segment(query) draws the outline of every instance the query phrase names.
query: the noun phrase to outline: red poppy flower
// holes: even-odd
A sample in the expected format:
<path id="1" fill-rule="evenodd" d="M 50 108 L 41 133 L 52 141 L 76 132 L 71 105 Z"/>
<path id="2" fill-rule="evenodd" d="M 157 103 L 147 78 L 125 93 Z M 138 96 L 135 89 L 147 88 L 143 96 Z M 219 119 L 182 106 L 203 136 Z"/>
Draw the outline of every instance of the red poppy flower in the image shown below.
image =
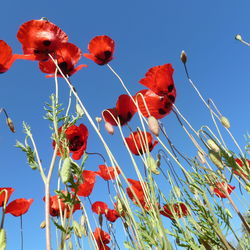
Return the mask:
<path id="1" fill-rule="evenodd" d="M 92 193 L 96 180 L 96 173 L 94 171 L 84 170 L 82 174 L 83 182 L 79 184 L 77 192 L 78 197 L 79 196 L 87 197 Z M 74 191 L 76 190 L 72 189 L 73 192 L 76 192 Z"/>
<path id="2" fill-rule="evenodd" d="M 172 93 L 175 88 L 174 83 L 172 76 L 174 71 L 171 64 L 164 64 L 166 65 L 157 66 L 150 68 L 146 74 L 145 73 L 145 78 L 141 79 L 139 82 L 150 89 L 155 93 L 158 95 L 167 95 Z"/>
<path id="3" fill-rule="evenodd" d="M 146 153 L 148 149 L 150 153 L 159 141 L 153 141 L 153 137 L 149 132 L 137 131 L 132 133 L 131 132 L 130 136 L 125 138 L 126 141 L 131 152 L 136 155 L 144 154 L 145 153 Z"/>
<path id="4" fill-rule="evenodd" d="M 174 219 L 174 216 L 181 218 L 181 217 L 189 215 L 189 212 L 187 206 L 183 203 L 176 203 L 172 205 L 166 204 L 163 206 L 163 210 L 160 211 L 161 214 L 171 219 Z"/>
<path id="5" fill-rule="evenodd" d="M 108 244 L 110 242 L 111 238 L 109 234 L 101 229 L 102 228 L 96 228 L 95 232 L 93 232 L 94 237 L 98 246 L 98 249 L 101 250 L 108 250 L 111 249 L 107 246 L 105 245 Z"/>
<path id="6" fill-rule="evenodd" d="M 65 211 L 66 213 L 66 217 L 67 219 L 70 215 L 70 207 L 66 204 L 65 204 L 63 199 L 59 199 L 59 196 L 57 195 L 53 196 L 50 196 L 50 214 L 53 218 L 54 217 L 60 216 L 60 206 L 61 208 L 62 213 L 63 215 Z M 77 210 L 81 210 L 80 203 L 76 203 L 73 208 L 72 213 L 73 213 Z M 65 190 L 64 192 L 63 190 L 62 192 L 66 194 Z M 45 197 L 43 199 L 45 202 Z"/>
<path id="7" fill-rule="evenodd" d="M 17 199 L 8 204 L 5 211 L 6 215 L 7 213 L 11 213 L 14 216 L 20 216 L 24 214 L 29 210 L 30 206 L 33 202 L 35 200 L 31 199 L 28 200 L 24 198 L 19 198 L 21 199 Z"/>
<path id="8" fill-rule="evenodd" d="M 119 119 L 121 126 L 125 124 L 130 121 L 133 116 L 136 112 L 136 108 L 134 103 L 132 99 L 127 95 L 123 94 L 118 97 L 118 100 L 115 108 L 109 109 L 104 110 L 102 114 L 105 121 L 109 123 L 114 126 L 118 126 L 117 122 Z"/>
<path id="9" fill-rule="evenodd" d="M 96 172 L 96 174 L 100 176 L 105 180 L 112 180 L 110 179 L 114 180 L 116 176 L 115 173 L 115 168 L 118 175 L 119 173 L 120 175 L 120 171 L 118 167 L 108 167 L 105 165 L 99 165 L 99 171 Z"/>
<path id="10" fill-rule="evenodd" d="M 80 65 L 75 68 L 76 63 L 77 64 L 81 57 L 81 51 L 78 47 L 71 43 L 61 43 L 55 51 L 55 55 L 53 57 L 58 60 L 57 61 L 58 65 L 65 76 L 71 76 L 82 68 L 88 66 L 86 65 Z M 47 73 L 53 75 L 48 75 L 45 77 L 54 77 L 54 75 L 56 68 L 55 64 L 52 59 L 48 59 L 50 60 L 39 62 L 39 66 L 42 72 Z M 58 72 L 58 76 L 62 76 L 60 72 Z"/>
<path id="11" fill-rule="evenodd" d="M 34 60 L 34 57 L 29 55 L 22 55 L 14 54 L 12 53 L 12 49 L 5 41 L 1 40 L 0 41 L 0 74 L 3 73 L 4 73 L 9 70 L 9 69 L 12 65 L 16 59 Z"/>
<path id="12" fill-rule="evenodd" d="M 85 57 L 92 60 L 99 65 L 103 65 L 108 63 L 109 62 L 113 59 L 114 50 L 115 46 L 115 42 L 109 37 L 105 35 L 100 35 L 102 36 L 97 36 L 92 39 L 88 45 L 88 50 L 90 54 L 84 54 Z"/>
<path id="13" fill-rule="evenodd" d="M 227 198 L 228 195 L 230 195 L 235 188 L 235 186 L 232 186 L 224 182 L 218 182 L 220 183 L 215 183 L 215 186 L 210 188 L 212 189 L 212 190 L 215 194 L 217 196 L 221 198 Z M 225 193 L 224 189 L 226 188 L 228 194 Z"/>
<path id="14" fill-rule="evenodd" d="M 94 203 L 93 202 L 91 209 L 92 207 L 92 211 L 97 214 L 106 214 L 106 213 L 108 210 L 108 205 L 104 202 L 98 201 Z"/>
<path id="15" fill-rule="evenodd" d="M 45 60 L 49 59 L 48 53 L 53 54 L 58 47 L 62 43 L 68 42 L 68 37 L 65 32 L 55 25 L 47 20 L 31 20 L 21 25 L 17 34 L 17 38 L 21 43 L 23 47 L 24 54 L 34 54 L 37 60 L 42 61 L 40 60 Z"/>
<path id="16" fill-rule="evenodd" d="M 111 222 L 115 222 L 120 216 L 120 214 L 114 209 L 108 209 L 107 213 L 105 215 L 107 220 Z"/>
<path id="17" fill-rule="evenodd" d="M 86 126 L 82 124 L 80 124 L 79 127 L 75 125 L 72 125 L 65 130 L 66 139 L 68 140 L 68 144 L 69 152 L 72 153 L 72 158 L 75 160 L 79 160 L 84 153 L 86 149 L 88 136 L 88 130 Z M 60 150 L 62 153 L 63 149 L 61 147 L 57 154 L 59 156 L 61 156 Z M 59 134 L 60 132 L 61 134 L 62 128 L 61 126 L 58 130 Z M 53 141 L 53 147 L 55 147 L 55 141 Z"/>
<path id="18" fill-rule="evenodd" d="M 151 90 L 145 90 L 147 89 L 137 92 L 133 99 L 138 103 L 138 107 L 141 111 L 142 115 L 146 117 L 153 116 L 157 119 L 161 119 L 170 113 L 176 96 L 176 92 L 174 88 L 173 92 L 169 95 L 160 96 L 156 94 Z M 145 105 L 146 102 L 146 107 Z"/>
<path id="19" fill-rule="evenodd" d="M 7 204 L 9 199 L 11 195 L 14 191 L 14 189 L 9 187 L 3 187 L 5 188 L 0 188 L 0 207 L 1 207 L 4 205 L 5 201 L 6 198 L 6 204 Z M 7 194 L 7 198 L 6 196 Z"/>
<path id="20" fill-rule="evenodd" d="M 250 162 L 247 158 L 246 161 L 247 166 L 245 165 L 241 159 L 238 158 L 236 159 L 235 160 L 238 165 L 239 166 L 242 170 L 239 170 L 234 170 L 233 173 L 239 176 L 243 176 L 246 177 L 248 176 L 247 174 L 244 174 L 249 172 L 250 172 Z M 243 171 L 241 171 L 244 170 L 245 170 L 245 172 L 245 173 Z"/>
<path id="21" fill-rule="evenodd" d="M 127 193 L 130 199 L 137 205 L 138 205 L 137 198 L 139 202 L 140 202 L 141 206 L 145 208 L 146 206 L 145 195 L 140 181 L 138 181 L 128 178 L 128 182 L 133 186 L 126 188 Z M 135 197 L 134 194 L 132 192 L 132 190 L 135 194 Z"/>

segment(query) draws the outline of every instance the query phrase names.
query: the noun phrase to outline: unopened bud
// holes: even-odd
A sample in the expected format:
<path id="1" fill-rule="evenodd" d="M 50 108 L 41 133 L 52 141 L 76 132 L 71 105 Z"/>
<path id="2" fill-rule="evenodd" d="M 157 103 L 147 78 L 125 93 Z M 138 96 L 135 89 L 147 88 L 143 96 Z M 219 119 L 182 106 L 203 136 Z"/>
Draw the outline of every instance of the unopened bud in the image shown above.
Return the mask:
<path id="1" fill-rule="evenodd" d="M 60 172 L 60 175 L 63 183 L 65 184 L 70 180 L 71 176 L 71 160 L 68 156 L 68 158 L 65 158 Z"/>
<path id="2" fill-rule="evenodd" d="M 242 39 L 241 35 L 239 34 L 238 33 L 235 37 L 235 39 L 241 41 Z"/>
<path id="3" fill-rule="evenodd" d="M 220 119 L 220 120 L 222 124 L 225 128 L 230 128 L 230 123 L 228 119 L 226 117 L 222 116 Z"/>
<path id="4" fill-rule="evenodd" d="M 95 118 L 97 123 L 99 123 L 103 120 L 102 119 L 101 117 L 97 117 Z"/>
<path id="5" fill-rule="evenodd" d="M 76 108 L 76 112 L 81 118 L 84 114 L 84 112 L 80 105 L 77 103 L 76 102 L 75 110 Z"/>
<path id="6" fill-rule="evenodd" d="M 217 153 L 221 150 L 220 149 L 216 143 L 213 141 L 215 140 L 209 139 L 208 138 L 207 143 L 210 149 Z"/>
<path id="7" fill-rule="evenodd" d="M 147 159 L 147 165 L 148 167 L 154 174 L 159 175 L 160 173 L 159 169 L 158 171 L 158 167 L 156 163 L 156 162 L 152 156 L 148 156 Z"/>
<path id="8" fill-rule="evenodd" d="M 99 214 L 98 217 L 99 224 L 102 228 L 103 221 L 103 217 L 102 214 Z"/>
<path id="9" fill-rule="evenodd" d="M 184 63 L 182 64 L 186 64 L 187 60 L 187 56 L 184 50 L 182 50 L 181 55 L 180 57 L 182 62 Z"/>
<path id="10" fill-rule="evenodd" d="M 161 163 L 159 159 L 157 159 L 156 162 L 157 167 L 160 167 Z"/>
<path id="11" fill-rule="evenodd" d="M 110 123 L 106 122 L 105 123 L 105 128 L 109 134 L 113 135 L 114 133 L 114 129 L 112 125 Z"/>
<path id="12" fill-rule="evenodd" d="M 15 130 L 13 122 L 11 119 L 11 118 L 8 117 L 6 120 L 6 122 L 10 130 L 14 133 L 15 133 Z"/>
<path id="13" fill-rule="evenodd" d="M 150 130 L 155 136 L 159 136 L 159 124 L 156 118 L 152 116 L 149 116 L 148 119 L 148 125 Z"/>
<path id="14" fill-rule="evenodd" d="M 6 233 L 4 229 L 2 227 L 0 230 L 0 248 L 1 250 L 5 250 L 6 248 Z"/>
<path id="15" fill-rule="evenodd" d="M 224 167 L 222 163 L 221 158 L 218 153 L 215 152 L 210 150 L 209 153 L 209 157 L 212 162 L 220 169 L 224 169 Z"/>
<path id="16" fill-rule="evenodd" d="M 44 221 L 42 221 L 40 225 L 40 228 L 43 229 L 46 227 L 46 222 Z"/>
<path id="17" fill-rule="evenodd" d="M 79 238 L 83 237 L 82 236 L 81 227 L 77 221 L 73 220 L 72 224 L 75 235 Z"/>
<path id="18" fill-rule="evenodd" d="M 41 20 L 48 21 L 48 18 L 44 17 L 41 17 L 40 21 Z"/>
<path id="19" fill-rule="evenodd" d="M 198 151 L 198 158 L 201 164 L 205 164 L 206 162 L 206 160 L 202 152 L 200 151 Z"/>

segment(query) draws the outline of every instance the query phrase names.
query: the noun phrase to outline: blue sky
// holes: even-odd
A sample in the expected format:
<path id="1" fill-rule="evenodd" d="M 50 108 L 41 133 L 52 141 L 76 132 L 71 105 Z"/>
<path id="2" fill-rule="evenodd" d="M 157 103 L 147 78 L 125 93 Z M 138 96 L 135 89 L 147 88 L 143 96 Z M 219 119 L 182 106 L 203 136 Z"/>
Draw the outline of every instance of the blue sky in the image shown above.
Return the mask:
<path id="1" fill-rule="evenodd" d="M 115 59 L 110 63 L 123 79 L 133 94 L 144 88 L 138 82 L 150 67 L 171 62 L 175 70 L 174 77 L 177 90 L 176 105 L 197 129 L 203 124 L 211 124 L 208 113 L 186 80 L 183 66 L 179 58 L 181 51 L 185 50 L 188 56 L 188 64 L 190 75 L 206 98 L 212 98 L 225 116 L 229 117 L 232 127 L 232 131 L 238 139 L 240 145 L 244 145 L 244 136 L 249 130 L 249 84 L 250 80 L 249 61 L 250 49 L 235 40 L 234 36 L 239 32 L 246 40 L 250 40 L 249 26 L 250 22 L 249 1 L 216 0 L 206 1 L 188 0 L 173 1 L 167 0 L 151 1 L 147 0 L 141 1 L 78 1 L 23 1 L 2 1 L 0 20 L 1 24 L 0 39 L 5 40 L 13 49 L 14 53 L 21 53 L 21 45 L 15 37 L 20 25 L 28 20 L 46 17 L 65 31 L 69 37 L 69 41 L 81 48 L 83 52 L 87 52 L 87 44 L 93 36 L 107 34 L 116 41 Z M 44 163 L 49 163 L 52 152 L 49 125 L 42 117 L 45 113 L 43 109 L 44 103 L 49 101 L 49 96 L 54 90 L 54 80 L 45 78 L 35 62 L 17 61 L 7 73 L 0 75 L 0 107 L 5 107 L 16 125 L 16 134 L 11 134 L 6 127 L 3 114 L 1 114 L 0 131 L 0 150 L 1 162 L 0 187 L 10 186 L 16 189 L 10 200 L 22 197 L 35 199 L 29 213 L 24 216 L 25 249 L 44 249 L 44 245 L 38 246 L 36 242 L 44 242 L 44 232 L 38 227 L 43 218 L 43 185 L 39 175 L 28 167 L 25 156 L 22 152 L 13 146 L 17 140 L 23 141 L 22 122 L 26 121 L 31 127 Z M 100 116 L 102 109 L 113 107 L 119 95 L 125 93 L 118 81 L 105 65 L 101 67 L 83 57 L 80 63 L 88 64 L 88 68 L 83 69 L 71 78 L 81 98 L 93 117 Z M 196 153 L 185 136 L 172 113 L 161 121 L 166 125 L 168 133 L 176 146 L 185 152 Z M 8 234 L 8 250 L 18 249 L 19 244 L 18 219 L 8 215 L 6 219 L 6 227 Z M 99 152 L 104 152 L 93 130 L 90 128 L 90 137 L 88 143 L 88 151 L 93 152 L 99 147 Z M 111 139 L 102 128 L 105 137 L 114 148 L 115 154 L 120 154 L 119 147 L 122 140 L 114 135 Z M 60 80 L 61 102 L 66 102 L 68 93 L 67 85 Z M 96 170 L 99 161 L 90 157 L 88 168 Z M 101 184 L 94 191 L 92 200 L 100 196 Z M 122 156 L 121 161 L 127 165 L 126 156 Z M 129 166 L 125 166 L 125 172 L 129 175 Z M 83 122 L 90 127 L 85 119 Z"/>

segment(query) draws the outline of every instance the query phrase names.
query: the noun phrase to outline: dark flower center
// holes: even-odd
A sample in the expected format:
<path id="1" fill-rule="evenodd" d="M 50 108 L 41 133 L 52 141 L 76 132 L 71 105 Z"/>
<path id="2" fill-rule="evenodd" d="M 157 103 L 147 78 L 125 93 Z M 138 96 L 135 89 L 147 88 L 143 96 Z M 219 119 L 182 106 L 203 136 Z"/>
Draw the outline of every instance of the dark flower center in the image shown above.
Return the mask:
<path id="1" fill-rule="evenodd" d="M 171 85 L 169 86 L 168 87 L 168 91 L 171 92 L 173 90 L 174 86 L 175 85 Z"/>
<path id="2" fill-rule="evenodd" d="M 172 95 L 168 95 L 168 97 L 173 104 L 175 100 L 175 97 Z"/>
<path id="3" fill-rule="evenodd" d="M 68 64 L 65 62 L 61 62 L 63 63 L 59 63 L 58 65 L 63 72 L 67 72 L 67 70 Z"/>
<path id="4" fill-rule="evenodd" d="M 109 50 L 105 51 L 104 52 L 105 58 L 107 59 L 112 55 L 111 51 L 107 51 Z"/>
<path id="5" fill-rule="evenodd" d="M 158 110 L 159 114 L 164 115 L 167 113 L 164 109 L 161 108 Z"/>
<path id="6" fill-rule="evenodd" d="M 48 40 L 44 40 L 43 43 L 44 46 L 49 46 L 51 43 L 52 42 Z"/>
<path id="7" fill-rule="evenodd" d="M 71 151 L 76 151 L 80 149 L 82 147 L 84 143 L 81 137 L 79 136 L 74 136 L 74 138 L 70 140 L 69 145 L 70 152 Z"/>

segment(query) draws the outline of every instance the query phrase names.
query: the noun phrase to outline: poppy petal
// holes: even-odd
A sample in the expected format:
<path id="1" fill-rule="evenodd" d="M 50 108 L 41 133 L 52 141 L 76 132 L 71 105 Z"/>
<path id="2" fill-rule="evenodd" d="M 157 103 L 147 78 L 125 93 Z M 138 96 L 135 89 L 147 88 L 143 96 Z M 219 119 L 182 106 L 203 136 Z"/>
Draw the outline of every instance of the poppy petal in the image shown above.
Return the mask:
<path id="1" fill-rule="evenodd" d="M 20 216 L 24 214 L 29 210 L 30 206 L 33 202 L 35 200 L 31 199 L 27 200 L 28 199 L 21 198 L 19 199 L 17 199 L 8 204 L 7 208 L 6 206 L 5 214 L 10 213 L 14 216 Z"/>

